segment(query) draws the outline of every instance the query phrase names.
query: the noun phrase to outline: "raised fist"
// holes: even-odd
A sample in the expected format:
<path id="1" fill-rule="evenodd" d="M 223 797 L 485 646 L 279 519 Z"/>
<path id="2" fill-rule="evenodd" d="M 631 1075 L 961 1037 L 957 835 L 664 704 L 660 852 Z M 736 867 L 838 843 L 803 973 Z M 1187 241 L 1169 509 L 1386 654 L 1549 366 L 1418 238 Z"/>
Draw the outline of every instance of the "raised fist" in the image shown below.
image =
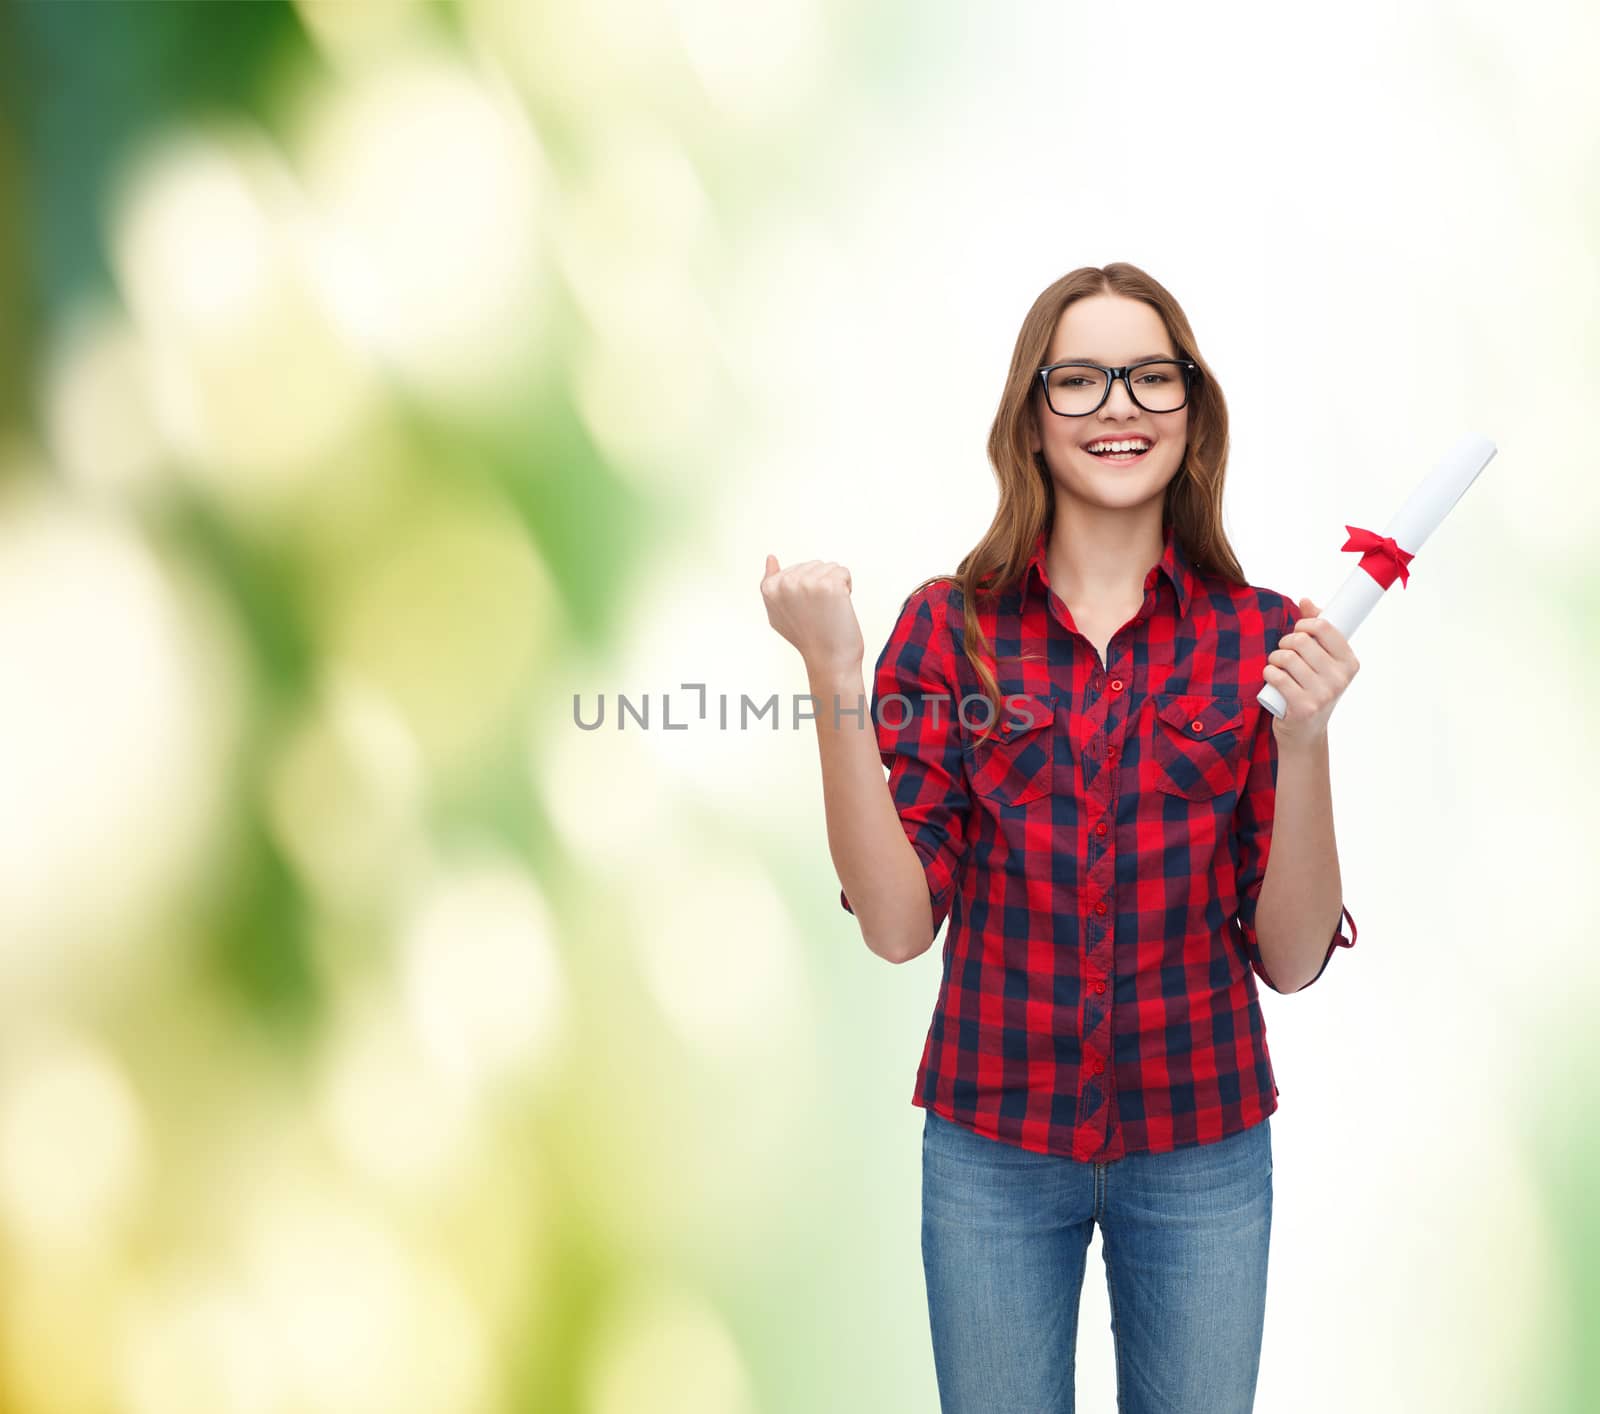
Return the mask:
<path id="1" fill-rule="evenodd" d="M 831 561 L 808 560 L 780 569 L 777 558 L 769 553 L 760 589 L 772 627 L 799 650 L 811 674 L 859 670 L 864 654 L 864 641 L 851 601 L 852 581 L 847 567 Z"/>

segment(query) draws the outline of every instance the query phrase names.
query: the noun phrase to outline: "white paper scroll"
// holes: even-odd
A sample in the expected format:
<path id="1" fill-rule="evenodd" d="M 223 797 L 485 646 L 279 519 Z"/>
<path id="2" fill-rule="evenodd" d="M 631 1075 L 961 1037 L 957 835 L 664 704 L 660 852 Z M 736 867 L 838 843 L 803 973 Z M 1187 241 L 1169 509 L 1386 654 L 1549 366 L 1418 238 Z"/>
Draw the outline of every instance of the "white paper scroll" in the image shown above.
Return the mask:
<path id="1" fill-rule="evenodd" d="M 1414 556 L 1498 450 L 1489 439 L 1475 434 L 1464 437 L 1444 455 L 1381 532 L 1400 550 Z M 1383 598 L 1387 585 L 1357 563 L 1332 599 L 1320 609 L 1318 616 L 1335 625 L 1349 640 L 1374 606 Z M 1279 719 L 1287 708 L 1284 697 L 1274 685 L 1267 684 L 1257 693 L 1257 701 Z M 1365 533 L 1347 525 L 1353 536 Z M 1377 549 L 1363 553 L 1378 555 L 1384 553 Z"/>

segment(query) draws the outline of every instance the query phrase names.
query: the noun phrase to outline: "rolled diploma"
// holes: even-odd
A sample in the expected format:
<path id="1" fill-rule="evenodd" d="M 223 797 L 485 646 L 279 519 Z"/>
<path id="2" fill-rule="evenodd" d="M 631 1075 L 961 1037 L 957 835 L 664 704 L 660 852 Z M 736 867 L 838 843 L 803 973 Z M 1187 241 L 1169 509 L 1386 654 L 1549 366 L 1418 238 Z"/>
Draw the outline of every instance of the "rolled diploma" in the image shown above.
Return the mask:
<path id="1" fill-rule="evenodd" d="M 1386 525 L 1382 534 L 1391 537 L 1402 550 L 1415 554 L 1497 452 L 1494 443 L 1474 433 L 1464 437 L 1447 452 Z M 1335 625 L 1349 639 L 1386 591 L 1358 562 L 1332 599 L 1319 610 L 1319 617 Z M 1282 718 L 1287 705 L 1281 692 L 1269 682 L 1257 693 L 1257 701 L 1278 718 Z"/>

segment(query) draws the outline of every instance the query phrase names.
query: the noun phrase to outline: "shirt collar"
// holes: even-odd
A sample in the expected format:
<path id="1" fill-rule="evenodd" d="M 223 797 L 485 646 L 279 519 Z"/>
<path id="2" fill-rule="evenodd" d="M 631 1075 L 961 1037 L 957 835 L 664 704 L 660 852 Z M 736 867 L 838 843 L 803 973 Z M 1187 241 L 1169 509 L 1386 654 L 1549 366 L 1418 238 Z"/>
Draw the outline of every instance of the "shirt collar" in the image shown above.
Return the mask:
<path id="1" fill-rule="evenodd" d="M 1153 575 L 1164 572 L 1174 591 L 1180 620 L 1186 615 L 1194 586 L 1194 568 L 1180 545 L 1173 523 L 1169 522 L 1165 528 L 1162 555 L 1146 580 L 1146 588 L 1150 587 Z M 1039 585 L 1048 588 L 1047 564 L 1048 529 L 1039 531 L 1023 573 L 1021 596 L 1022 607 L 1026 609 L 1034 592 L 1033 585 L 1036 577 Z"/>

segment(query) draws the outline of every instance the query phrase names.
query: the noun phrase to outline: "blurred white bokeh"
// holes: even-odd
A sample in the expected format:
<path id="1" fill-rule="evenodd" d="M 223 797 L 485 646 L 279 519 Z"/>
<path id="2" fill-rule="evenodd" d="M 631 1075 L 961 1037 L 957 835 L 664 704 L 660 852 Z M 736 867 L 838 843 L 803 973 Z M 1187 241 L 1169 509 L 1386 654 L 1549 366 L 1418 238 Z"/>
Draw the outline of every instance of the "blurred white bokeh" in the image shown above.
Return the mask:
<path id="1" fill-rule="evenodd" d="M 89 1037 L 49 1027 L 9 1042 L 0 1081 L 0 1208 L 13 1245 L 36 1248 L 55 1259 L 71 1261 L 74 1247 L 81 1252 L 115 1244 L 119 1236 L 114 1226 L 131 1212 L 150 1163 L 142 1103 L 117 1059 Z"/>
<path id="2" fill-rule="evenodd" d="M 542 233 L 548 201 L 544 154 L 527 116 L 498 77 L 436 47 L 419 43 L 349 75 L 340 87 L 308 94 L 291 142 L 315 212 L 320 289 L 343 323 L 409 385 L 449 404 L 482 412 L 519 387 L 547 345 Z"/>
<path id="3" fill-rule="evenodd" d="M 147 140 L 120 174 L 111 214 L 111 257 L 124 296 L 144 344 L 144 367 L 159 427 L 182 472 L 226 508 L 254 519 L 274 515 L 313 491 L 328 460 L 351 442 L 374 412 L 376 389 L 366 356 L 339 325 L 318 284 L 315 241 L 309 230 L 304 200 L 274 140 L 250 127 L 233 126 L 159 133 Z"/>
<path id="4" fill-rule="evenodd" d="M 431 1064 L 444 1079 L 474 1094 L 511 1077 L 535 1075 L 544 1063 L 553 1060 L 567 1024 L 568 997 L 548 910 L 535 883 L 513 862 L 487 856 L 444 868 L 420 891 L 400 942 L 400 975 L 407 1012 Z"/>
<path id="5" fill-rule="evenodd" d="M 697 1293 L 676 1286 L 666 1279 L 641 1276 L 622 1287 L 586 1341 L 582 1407 L 591 1414 L 632 1414 L 646 1408 L 657 1414 L 755 1414 L 755 1393 L 744 1357 L 725 1318 Z"/>
<path id="6" fill-rule="evenodd" d="M 118 974 L 92 964 L 124 961 L 166 909 L 175 907 L 214 862 L 229 804 L 227 773 L 242 715 L 240 648 L 231 625 L 193 570 L 158 551 L 133 524 L 78 503 L 60 490 L 32 490 L 22 481 L 0 503 L 0 660 L 6 663 L 7 686 L 0 698 L 0 963 L 8 1003 L 20 1006 L 29 980 L 57 979 L 79 985 L 104 985 Z"/>

